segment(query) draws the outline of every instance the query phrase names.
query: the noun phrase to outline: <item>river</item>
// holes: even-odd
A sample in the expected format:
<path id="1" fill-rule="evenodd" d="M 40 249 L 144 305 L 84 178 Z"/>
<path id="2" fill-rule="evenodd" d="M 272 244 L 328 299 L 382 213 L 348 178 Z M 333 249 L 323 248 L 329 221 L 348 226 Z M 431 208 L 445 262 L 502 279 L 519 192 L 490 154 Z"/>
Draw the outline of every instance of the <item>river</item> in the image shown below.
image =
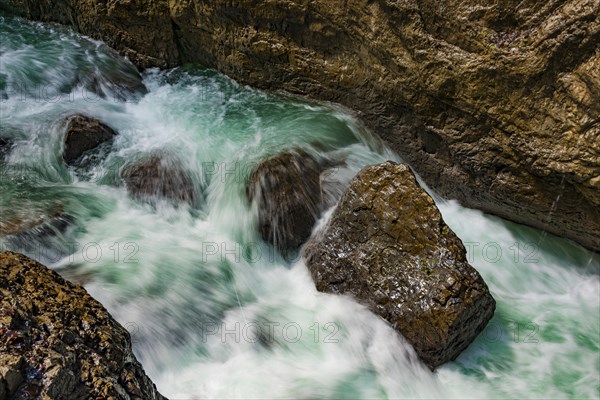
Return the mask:
<path id="1" fill-rule="evenodd" d="M 189 65 L 168 71 L 148 70 L 142 74 L 148 93 L 130 97 L 105 85 L 103 99 L 81 86 L 82 75 L 132 77 L 133 66 L 102 44 L 64 28 L 0 16 L 0 136 L 15 144 L 0 166 L 0 217 L 25 215 L 58 207 L 70 218 L 68 229 L 59 234 L 17 242 L 0 238 L 1 247 L 23 252 L 50 266 L 69 279 L 81 283 L 131 332 L 135 353 L 161 393 L 172 399 L 221 398 L 440 398 L 544 398 L 600 398 L 600 257 L 565 240 L 435 197 L 446 222 L 465 243 L 471 264 L 481 273 L 497 302 L 497 313 L 486 329 L 460 357 L 433 373 L 413 359 L 413 350 L 382 320 L 351 299 L 318 293 L 301 258 L 287 261 L 261 240 L 255 227 L 258 213 L 247 205 L 244 189 L 251 168 L 262 159 L 286 149 L 303 148 L 321 156 L 345 161 L 328 178 L 346 183 L 365 165 L 401 159 L 362 126 L 350 112 L 334 105 L 316 103 L 284 94 L 272 94 L 245 87 L 216 72 Z M 118 174 L 124 163 L 158 151 L 174 153 L 190 173 L 199 196 L 194 207 L 174 206 L 168 203 L 145 204 L 129 197 Z M 119 132 L 111 147 L 78 168 L 67 168 L 61 158 L 65 118 L 75 112 L 95 116 Z"/>

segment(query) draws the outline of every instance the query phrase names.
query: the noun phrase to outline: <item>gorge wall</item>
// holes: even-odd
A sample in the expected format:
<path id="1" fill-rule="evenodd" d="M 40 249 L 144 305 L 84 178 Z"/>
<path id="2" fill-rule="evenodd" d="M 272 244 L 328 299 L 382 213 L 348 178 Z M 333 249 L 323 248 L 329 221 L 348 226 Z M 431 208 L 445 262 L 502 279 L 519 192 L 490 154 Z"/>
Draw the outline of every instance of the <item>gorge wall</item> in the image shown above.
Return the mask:
<path id="1" fill-rule="evenodd" d="M 242 0 L 238 1 L 146 0 L 4 0 L 4 6 L 28 18 L 69 24 L 82 33 L 105 41 L 142 68 L 156 66 L 165 68 L 191 62 L 213 67 L 243 83 L 270 90 L 284 90 L 318 99 L 340 103 L 356 111 L 363 121 L 396 150 L 438 193 L 467 205 L 571 239 L 591 249 L 600 250 L 600 22 L 600 3 L 596 0 L 498 0 L 491 2 L 476 0 L 345 0 Z"/>

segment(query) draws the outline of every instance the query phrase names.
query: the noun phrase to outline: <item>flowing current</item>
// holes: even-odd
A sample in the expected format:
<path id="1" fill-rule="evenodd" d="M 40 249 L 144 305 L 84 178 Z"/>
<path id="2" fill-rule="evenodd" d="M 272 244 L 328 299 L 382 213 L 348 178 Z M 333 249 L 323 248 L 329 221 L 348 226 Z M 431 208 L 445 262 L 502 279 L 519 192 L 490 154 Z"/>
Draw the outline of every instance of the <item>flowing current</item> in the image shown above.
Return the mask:
<path id="1" fill-rule="evenodd" d="M 221 398 L 478 398 L 600 398 L 600 257 L 567 241 L 463 207 L 454 202 L 435 198 L 446 221 L 466 245 L 471 263 L 485 279 L 497 303 L 496 315 L 476 341 L 455 361 L 432 372 L 414 360 L 412 349 L 383 321 L 350 298 L 318 293 L 301 258 L 288 262 L 260 239 L 256 227 L 257 214 L 247 203 L 244 190 L 249 172 L 259 160 L 287 149 L 302 148 L 321 156 L 346 161 L 326 178 L 347 183 L 363 166 L 400 158 L 374 137 L 348 112 L 335 106 L 315 103 L 282 94 L 269 94 L 245 87 L 213 71 L 189 66 L 167 71 L 147 70 L 143 74 L 148 93 L 128 96 L 101 78 L 130 79 L 133 66 L 102 44 L 59 27 L 0 16 L 0 137 L 14 144 L 0 164 L 0 216 L 3 220 L 57 209 L 70 217 L 62 234 L 30 237 L 19 241 L 0 239 L 1 248 L 21 251 L 45 263 L 69 279 L 84 285 L 131 333 L 135 353 L 161 393 L 172 399 Z M 173 153 L 191 173 L 199 198 L 195 207 L 144 204 L 129 197 L 118 174 L 124 163 L 158 151 Z M 66 168 L 61 156 L 65 118 L 77 112 L 98 118 L 120 133 L 112 144 L 77 168 Z M 97 97 L 83 83 L 86 76 L 96 76 Z"/>

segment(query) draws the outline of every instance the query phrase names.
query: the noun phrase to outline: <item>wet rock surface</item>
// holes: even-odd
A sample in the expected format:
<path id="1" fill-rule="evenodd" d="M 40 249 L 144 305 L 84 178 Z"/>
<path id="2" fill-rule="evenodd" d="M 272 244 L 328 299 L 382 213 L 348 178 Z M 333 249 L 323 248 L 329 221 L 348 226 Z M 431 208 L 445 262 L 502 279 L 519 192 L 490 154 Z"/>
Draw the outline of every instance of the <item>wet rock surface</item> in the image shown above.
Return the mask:
<path id="1" fill-rule="evenodd" d="M 78 114 L 69 118 L 67 123 L 67 127 L 64 142 L 64 146 L 63 159 L 67 165 L 73 165 L 87 152 L 98 147 L 102 144 L 110 141 L 118 134 L 114 130 L 97 119 L 92 117 Z"/>
<path id="2" fill-rule="evenodd" d="M 269 158 L 261 162 L 252 172 L 248 181 L 246 189 L 247 198 L 250 202 L 257 201 L 259 230 L 263 239 L 272 244 L 285 255 L 293 256 L 298 249 L 309 237 L 321 210 L 323 198 L 321 184 L 321 175 L 322 167 L 316 159 L 303 150 L 292 150 Z"/>
<path id="3" fill-rule="evenodd" d="M 304 249 L 306 263 L 320 292 L 351 295 L 389 322 L 415 349 L 419 357 L 432 369 L 457 357 L 484 328 L 494 314 L 495 302 L 481 276 L 467 261 L 465 248 L 460 240 L 444 222 L 440 213 L 430 196 L 418 184 L 407 166 L 389 162 L 379 165 L 366 167 L 354 179 L 340 201 L 327 226 L 307 243 Z"/>
<path id="4" fill-rule="evenodd" d="M 128 191 L 133 198 L 152 202 L 158 199 L 164 199 L 193 205 L 196 197 L 193 181 L 189 173 L 185 170 L 181 164 L 174 156 L 167 154 L 154 154 L 136 161 L 124 166 L 121 175 L 126 185 Z"/>
<path id="5" fill-rule="evenodd" d="M 71 24 L 81 32 L 105 41 L 141 67 L 170 67 L 192 61 L 215 68 L 247 84 L 270 90 L 284 90 L 342 104 L 357 111 L 362 119 L 403 157 L 440 194 L 460 200 L 464 204 L 571 239 L 600 251 L 600 104 L 597 100 L 600 92 L 600 4 L 597 0 L 501 0 L 492 3 L 480 0 L 438 2 L 433 0 L 332 2 L 328 0 L 243 0 L 238 2 L 166 0 L 111 2 L 98 1 L 11 0 L 17 11 L 30 18 Z"/>
<path id="6" fill-rule="evenodd" d="M 28 208 L 24 208 L 17 210 L 1 210 L 0 215 L 0 238 L 9 238 L 11 242 L 24 243 L 32 239 L 55 235 L 65 231 L 73 221 L 73 217 L 65 213 L 63 205 L 57 204 L 46 206 L 37 206 L 29 203 Z"/>
<path id="7" fill-rule="evenodd" d="M 23 356 L 7 354 L 0 354 L 0 399 L 7 399 L 16 392 L 19 387 L 24 380 L 24 361 Z"/>
<path id="8" fill-rule="evenodd" d="M 0 254 L 0 398 L 33 399 L 49 398 L 54 399 L 119 399 L 160 400 L 164 399 L 158 392 L 132 353 L 129 333 L 110 316 L 108 312 L 83 289 L 64 280 L 57 273 L 18 253 L 6 252 Z"/>
<path id="9" fill-rule="evenodd" d="M 96 66 L 97 70 L 86 70 L 81 72 L 78 78 L 78 82 L 86 90 L 102 98 L 120 101 L 135 100 L 140 98 L 147 93 L 147 89 L 143 82 L 140 74 L 134 66 L 126 63 L 116 58 L 112 59 L 104 59 Z"/>

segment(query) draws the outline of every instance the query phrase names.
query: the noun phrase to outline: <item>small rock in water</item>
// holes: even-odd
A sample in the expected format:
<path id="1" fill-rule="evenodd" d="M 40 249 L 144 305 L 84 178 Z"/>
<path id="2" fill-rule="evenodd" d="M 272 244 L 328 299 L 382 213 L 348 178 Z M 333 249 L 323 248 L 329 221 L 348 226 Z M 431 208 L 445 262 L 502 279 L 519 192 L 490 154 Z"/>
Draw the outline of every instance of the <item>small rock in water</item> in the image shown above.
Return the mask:
<path id="1" fill-rule="evenodd" d="M 250 202 L 258 201 L 259 227 L 262 238 L 266 241 L 271 243 L 280 251 L 285 254 L 298 249 L 310 236 L 313 227 L 318 217 L 323 200 L 320 175 L 323 168 L 314 157 L 302 150 L 294 150 L 276 155 L 261 162 L 252 172 L 246 187 L 247 198 Z"/>
<path id="2" fill-rule="evenodd" d="M 125 65 L 119 60 L 110 58 L 105 60 L 96 67 L 100 70 L 87 69 L 81 72 L 78 80 L 84 89 L 104 99 L 108 98 L 115 100 L 122 101 L 139 98 L 147 93 L 147 89 L 142 81 L 142 77 L 133 65 Z"/>
<path id="3" fill-rule="evenodd" d="M 35 238 L 41 238 L 64 232 L 72 221 L 72 217 L 65 213 L 63 205 L 55 205 L 48 207 L 37 207 L 33 205 L 17 210 L 2 210 L 0 224 L 0 238 L 9 237 L 11 241 L 23 244 Z"/>
<path id="4" fill-rule="evenodd" d="M 84 153 L 97 147 L 103 143 L 112 140 L 117 134 L 115 131 L 95 118 L 78 114 L 69 118 L 65 138 L 65 145 L 63 154 L 63 158 L 67 165 L 74 165 L 77 161 Z"/>
<path id="5" fill-rule="evenodd" d="M 495 302 L 481 276 L 467 261 L 465 248 L 460 240 L 445 223 L 433 200 L 418 184 L 407 166 L 388 162 L 380 165 L 366 167 L 354 179 L 344 194 L 326 227 L 307 243 L 304 250 L 307 265 L 319 291 L 353 296 L 387 321 L 412 345 L 421 359 L 432 369 L 448 361 L 454 360 L 475 338 L 484 328 L 494 314 Z"/>
<path id="6" fill-rule="evenodd" d="M 142 200 L 148 200 L 152 201 L 158 198 L 166 199 L 186 203 L 193 205 L 196 198 L 193 180 L 190 175 L 176 158 L 167 154 L 154 154 L 150 156 L 126 165 L 123 169 L 121 175 L 125 182 L 128 191 L 132 197 Z"/>

